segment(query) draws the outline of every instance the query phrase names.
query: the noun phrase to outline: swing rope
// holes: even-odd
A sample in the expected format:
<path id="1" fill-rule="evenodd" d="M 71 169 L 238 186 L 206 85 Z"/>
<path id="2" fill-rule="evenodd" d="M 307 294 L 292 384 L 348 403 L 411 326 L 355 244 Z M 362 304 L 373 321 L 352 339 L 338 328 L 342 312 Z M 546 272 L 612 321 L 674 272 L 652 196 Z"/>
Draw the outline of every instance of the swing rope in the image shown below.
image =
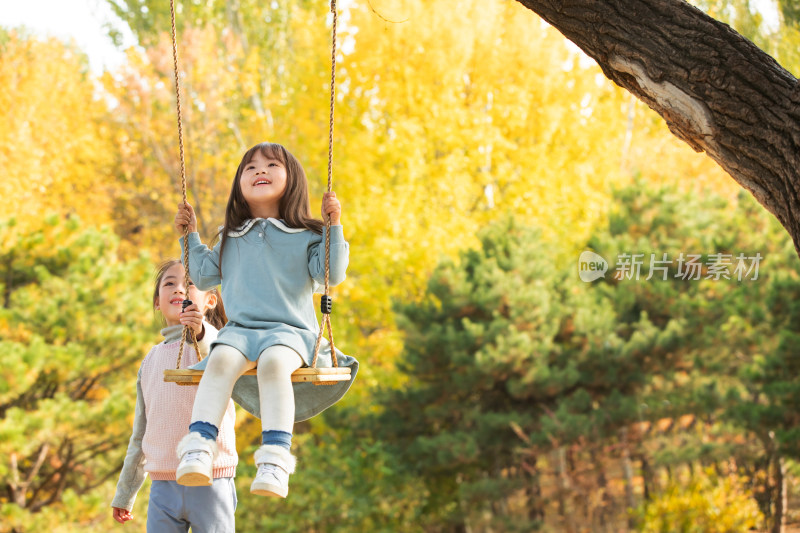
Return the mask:
<path id="1" fill-rule="evenodd" d="M 315 346 L 311 368 L 316 368 L 320 345 L 326 329 L 330 343 L 333 368 L 338 366 L 330 317 L 332 309 L 332 299 L 330 295 L 330 215 L 325 216 L 325 276 L 324 293 L 321 299 L 322 322 Z M 183 203 L 187 204 L 186 179 L 182 122 L 177 44 L 174 0 L 170 0 L 172 46 L 173 50 L 173 61 L 176 95 L 176 104 L 181 176 L 181 187 Z M 335 89 L 337 18 L 336 0 L 331 0 L 332 26 L 331 69 L 328 145 L 327 191 L 332 192 L 332 162 L 334 119 Z M 200 353 L 194 332 L 189 326 L 185 326 L 182 334 L 176 369 L 180 369 L 181 360 L 186 339 L 191 339 L 199 359 Z M 188 292 L 189 282 L 189 256 L 187 243 L 189 231 L 188 224 L 184 231 L 184 241 L 183 260 L 185 267 L 185 277 L 184 282 Z"/>
<path id="2" fill-rule="evenodd" d="M 184 148 L 181 107 L 177 43 L 176 32 L 174 0 L 170 0 L 171 20 L 171 28 L 174 74 L 176 94 L 176 105 L 180 163 L 181 187 L 183 204 L 187 204 L 187 193 Z M 176 369 L 180 369 L 181 361 L 186 340 L 191 339 L 197 358 L 201 358 L 195 333 L 189 326 L 185 324 L 182 333 L 177 361 Z M 187 223 L 184 231 L 183 262 L 185 267 L 184 286 L 186 292 L 183 304 L 183 310 L 188 304 L 188 290 L 190 285 L 188 244 L 189 226 Z"/>
<path id="3" fill-rule="evenodd" d="M 319 350 L 326 327 L 328 332 L 333 367 L 338 367 L 338 363 L 335 350 L 330 315 L 332 308 L 332 299 L 330 295 L 329 277 L 330 269 L 330 215 L 326 215 L 325 220 L 326 235 L 325 240 L 325 283 L 324 294 L 321 299 L 322 322 L 315 346 L 311 368 L 316 368 Z M 329 120 L 327 190 L 329 194 L 332 190 L 332 162 L 334 119 L 335 87 L 337 19 L 336 0 L 331 0 L 332 24 L 331 71 Z"/>

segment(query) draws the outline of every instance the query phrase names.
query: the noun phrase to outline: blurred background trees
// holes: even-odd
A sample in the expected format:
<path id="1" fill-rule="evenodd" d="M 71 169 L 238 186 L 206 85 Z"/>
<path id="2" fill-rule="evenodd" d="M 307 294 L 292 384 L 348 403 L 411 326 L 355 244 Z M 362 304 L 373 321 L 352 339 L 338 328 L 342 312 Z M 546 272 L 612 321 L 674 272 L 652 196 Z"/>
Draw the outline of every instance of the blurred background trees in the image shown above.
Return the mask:
<path id="1" fill-rule="evenodd" d="M 299 466 L 288 501 L 278 503 L 249 496 L 257 421 L 241 411 L 238 530 L 291 531 L 736 531 L 771 528 L 779 515 L 793 520 L 797 447 L 798 267 L 790 239 L 777 223 L 711 161 L 675 140 L 659 117 L 606 80 L 597 66 L 525 8 L 510 0 L 483 3 L 374 0 L 350 4 L 341 13 L 334 179 L 353 253 L 347 282 L 336 289 L 336 342 L 363 361 L 357 385 L 340 405 L 295 429 Z M 21 29 L 0 29 L 0 187 L 6 201 L 0 209 L 0 344 L 7 362 L 0 378 L 0 531 L 106 531 L 112 524 L 109 504 L 131 426 L 137 364 L 157 337 L 159 325 L 150 307 L 152 265 L 179 252 L 170 222 L 180 197 L 168 1 L 108 0 L 138 39 L 121 68 L 98 76 L 89 71 L 85 53 L 57 40 L 43 40 Z M 246 148 L 265 139 L 283 143 L 305 164 L 316 213 L 325 186 L 330 19 L 325 3 L 296 0 L 216 2 L 177 2 L 189 193 L 206 240 L 216 233 L 238 159 Z M 679 279 L 676 264 L 651 274 L 646 260 L 638 280 L 614 278 L 621 254 L 679 254 L 762 256 L 757 280 Z M 798 13 L 784 1 L 774 27 L 747 1 L 696 2 L 715 17 L 731 24 L 797 74 Z M 577 255 L 589 248 L 610 262 L 606 279 L 584 284 L 577 275 Z M 145 492 L 127 529 L 144 531 Z"/>

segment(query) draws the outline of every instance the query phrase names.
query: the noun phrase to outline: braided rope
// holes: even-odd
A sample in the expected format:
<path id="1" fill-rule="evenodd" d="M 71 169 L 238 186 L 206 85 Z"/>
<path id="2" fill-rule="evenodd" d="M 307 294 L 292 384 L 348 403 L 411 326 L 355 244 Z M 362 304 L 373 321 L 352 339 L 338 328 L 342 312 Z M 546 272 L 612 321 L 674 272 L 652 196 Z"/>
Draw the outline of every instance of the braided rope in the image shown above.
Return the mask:
<path id="1" fill-rule="evenodd" d="M 327 184 L 327 193 L 332 192 L 332 163 L 334 118 L 335 86 L 336 54 L 337 11 L 336 6 L 336 0 L 331 0 L 332 24 L 331 69 L 330 95 L 328 153 Z M 319 349 L 325 330 L 327 327 L 331 348 L 332 363 L 334 367 L 338 367 L 330 318 L 330 313 L 323 313 L 322 322 L 315 346 L 313 359 L 311 367 L 316 368 Z M 330 265 L 330 216 L 326 215 L 325 220 L 326 233 L 325 240 L 325 282 L 324 295 L 328 297 L 330 289 L 329 283 Z"/>
<path id="2" fill-rule="evenodd" d="M 171 20 L 171 29 L 174 73 L 176 93 L 176 105 L 178 134 L 180 158 L 181 190 L 183 203 L 187 205 L 187 194 L 183 135 L 179 78 L 178 57 L 176 32 L 174 0 L 170 0 Z M 184 350 L 185 341 L 190 338 L 196 353 L 200 359 L 200 353 L 194 331 L 188 326 L 184 326 L 181 339 L 176 368 L 180 369 L 181 361 Z M 184 286 L 186 293 L 185 299 L 188 299 L 188 292 L 190 284 L 188 243 L 189 225 L 187 224 L 184 231 L 183 262 L 185 267 Z"/>

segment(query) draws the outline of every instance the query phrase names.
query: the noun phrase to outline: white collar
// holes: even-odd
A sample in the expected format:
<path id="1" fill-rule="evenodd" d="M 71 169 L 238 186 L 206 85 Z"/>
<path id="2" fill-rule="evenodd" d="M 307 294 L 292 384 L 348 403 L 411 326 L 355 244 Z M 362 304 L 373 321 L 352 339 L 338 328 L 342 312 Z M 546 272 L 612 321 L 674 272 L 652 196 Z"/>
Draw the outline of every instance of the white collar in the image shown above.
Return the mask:
<path id="1" fill-rule="evenodd" d="M 258 221 L 266 219 L 260 218 L 248 219 L 243 225 L 236 229 L 228 232 L 228 237 L 239 237 L 245 235 Z M 285 223 L 281 220 L 270 217 L 265 220 L 270 222 L 277 228 L 286 233 L 297 233 L 307 231 L 305 228 L 291 228 L 285 225 Z"/>

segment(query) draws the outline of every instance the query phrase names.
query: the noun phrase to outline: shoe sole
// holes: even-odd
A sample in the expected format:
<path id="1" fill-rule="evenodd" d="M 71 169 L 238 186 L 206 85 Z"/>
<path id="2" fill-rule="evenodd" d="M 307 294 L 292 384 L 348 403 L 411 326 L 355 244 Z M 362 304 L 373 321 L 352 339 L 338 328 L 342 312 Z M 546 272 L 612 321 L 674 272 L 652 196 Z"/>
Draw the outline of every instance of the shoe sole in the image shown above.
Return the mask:
<path id="1" fill-rule="evenodd" d="M 278 486 L 267 484 L 262 484 L 260 483 L 251 485 L 250 492 L 253 494 L 270 497 L 282 498 L 286 498 L 288 494 L 288 490 L 286 494 L 281 492 Z"/>
<path id="2" fill-rule="evenodd" d="M 204 473 L 194 471 L 190 471 L 178 475 L 176 481 L 179 485 L 188 486 L 208 486 L 212 485 L 212 480 Z"/>

